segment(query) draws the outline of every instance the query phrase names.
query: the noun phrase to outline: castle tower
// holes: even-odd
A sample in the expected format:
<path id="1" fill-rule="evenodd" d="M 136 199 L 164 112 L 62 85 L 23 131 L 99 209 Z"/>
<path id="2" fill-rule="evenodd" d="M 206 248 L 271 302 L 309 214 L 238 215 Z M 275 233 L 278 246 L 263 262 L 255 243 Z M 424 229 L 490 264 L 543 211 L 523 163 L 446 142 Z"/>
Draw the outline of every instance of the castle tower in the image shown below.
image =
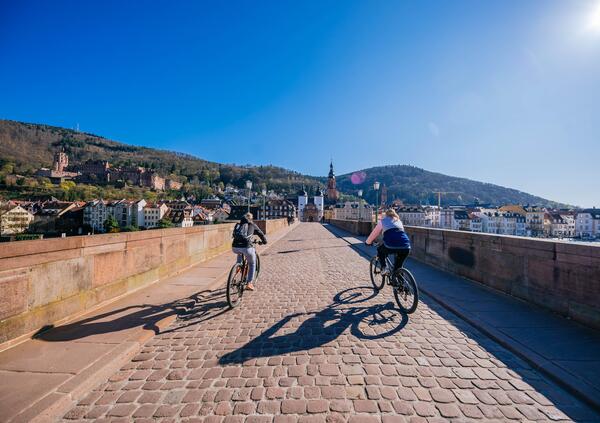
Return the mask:
<path id="1" fill-rule="evenodd" d="M 298 217 L 302 222 L 303 218 L 304 210 L 308 202 L 308 196 L 303 187 L 298 193 Z"/>
<path id="2" fill-rule="evenodd" d="M 338 199 L 338 192 L 336 188 L 336 184 L 335 175 L 334 173 L 332 161 L 330 163 L 330 170 L 328 175 L 327 194 L 327 198 L 329 203 L 336 203 Z"/>
<path id="3" fill-rule="evenodd" d="M 324 211 L 324 195 L 322 191 L 318 186 L 314 197 L 314 203 L 317 209 L 318 217 L 318 221 L 320 221 L 323 219 Z"/>
<path id="4" fill-rule="evenodd" d="M 68 166 L 68 158 L 67 154 L 63 151 L 59 151 L 61 152 L 56 152 L 54 155 L 54 161 L 53 170 L 58 172 L 62 172 L 65 171 Z"/>

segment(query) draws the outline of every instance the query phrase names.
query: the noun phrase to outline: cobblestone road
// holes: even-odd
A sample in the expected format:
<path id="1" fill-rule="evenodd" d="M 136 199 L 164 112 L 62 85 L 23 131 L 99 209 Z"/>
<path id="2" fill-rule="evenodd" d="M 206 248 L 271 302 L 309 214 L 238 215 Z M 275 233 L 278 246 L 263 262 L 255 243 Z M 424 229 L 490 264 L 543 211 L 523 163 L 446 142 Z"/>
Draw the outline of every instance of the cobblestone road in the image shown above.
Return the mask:
<path id="1" fill-rule="evenodd" d="M 65 415 L 65 421 L 94 419 L 104 421 L 308 422 L 483 421 L 529 421 L 598 420 L 597 415 L 510 353 L 452 314 L 425 297 L 416 313 L 407 318 L 396 310 L 389 286 L 376 296 L 370 286 L 367 261 L 323 226 L 309 223 L 300 225 L 262 256 L 263 268 L 257 292 L 247 294 L 238 309 L 227 311 L 222 290 L 198 295 L 189 314 L 183 316 L 168 330 L 150 340 L 132 361 Z"/>

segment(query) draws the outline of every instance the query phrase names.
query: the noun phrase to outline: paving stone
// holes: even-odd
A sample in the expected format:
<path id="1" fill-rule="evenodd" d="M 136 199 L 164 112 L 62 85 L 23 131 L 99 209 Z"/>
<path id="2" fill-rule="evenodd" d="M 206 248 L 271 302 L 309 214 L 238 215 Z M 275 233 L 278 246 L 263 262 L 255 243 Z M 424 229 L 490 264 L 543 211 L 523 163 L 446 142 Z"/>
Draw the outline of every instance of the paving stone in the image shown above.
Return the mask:
<path id="1" fill-rule="evenodd" d="M 307 400 L 293 400 L 287 399 L 282 401 L 281 406 L 281 412 L 284 414 L 301 414 L 306 413 L 307 409 Z"/>
<path id="2" fill-rule="evenodd" d="M 456 404 L 439 403 L 436 406 L 440 413 L 442 417 L 447 418 L 456 418 L 462 415 L 459 409 Z"/>
<path id="3" fill-rule="evenodd" d="M 263 268 L 256 292 L 245 295 L 239 307 L 227 311 L 222 288 L 198 294 L 196 315 L 180 316 L 169 328 L 150 339 L 130 361 L 64 415 L 64 421 L 135 421 L 242 423 L 374 422 L 378 423 L 468 421 L 530 421 L 596 420 L 597 415 L 506 350 L 436 303 L 424 297 L 417 310 L 405 321 L 395 307 L 389 286 L 374 296 L 369 277 L 368 261 L 321 225 L 307 223 L 298 226 L 261 257 Z M 391 319 L 383 324 L 374 319 L 376 310 Z M 395 327 L 403 320 L 407 324 L 399 330 Z"/>

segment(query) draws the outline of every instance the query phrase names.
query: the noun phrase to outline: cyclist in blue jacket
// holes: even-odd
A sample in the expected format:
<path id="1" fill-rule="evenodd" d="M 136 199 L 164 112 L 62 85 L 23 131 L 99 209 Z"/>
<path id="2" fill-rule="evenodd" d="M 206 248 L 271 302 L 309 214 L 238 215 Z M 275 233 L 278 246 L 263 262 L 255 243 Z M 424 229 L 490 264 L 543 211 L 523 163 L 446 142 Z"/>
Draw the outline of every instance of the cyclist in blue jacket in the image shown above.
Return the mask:
<path id="1" fill-rule="evenodd" d="M 379 221 L 367 239 L 365 244 L 371 245 L 380 234 L 383 233 L 383 241 L 379 246 L 377 250 L 379 261 L 382 267 L 382 275 L 387 275 L 394 269 L 387 269 L 386 260 L 388 254 L 396 254 L 397 260 L 395 265 L 397 269 L 401 268 L 403 264 L 410 252 L 411 246 L 409 238 L 404 230 L 404 227 L 398 215 L 394 209 L 391 208 L 385 211 L 385 217 Z"/>

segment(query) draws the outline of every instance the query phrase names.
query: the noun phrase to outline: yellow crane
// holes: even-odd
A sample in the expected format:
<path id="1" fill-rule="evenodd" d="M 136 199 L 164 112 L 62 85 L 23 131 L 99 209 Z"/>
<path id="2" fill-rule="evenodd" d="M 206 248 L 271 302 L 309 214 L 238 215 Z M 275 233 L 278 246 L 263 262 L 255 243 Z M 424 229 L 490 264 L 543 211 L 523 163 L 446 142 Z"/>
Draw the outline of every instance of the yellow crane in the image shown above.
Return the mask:
<path id="1" fill-rule="evenodd" d="M 435 191 L 434 194 L 437 194 L 438 198 L 438 207 L 442 208 L 441 207 L 441 195 L 444 194 L 462 194 L 461 192 L 441 191 Z"/>

